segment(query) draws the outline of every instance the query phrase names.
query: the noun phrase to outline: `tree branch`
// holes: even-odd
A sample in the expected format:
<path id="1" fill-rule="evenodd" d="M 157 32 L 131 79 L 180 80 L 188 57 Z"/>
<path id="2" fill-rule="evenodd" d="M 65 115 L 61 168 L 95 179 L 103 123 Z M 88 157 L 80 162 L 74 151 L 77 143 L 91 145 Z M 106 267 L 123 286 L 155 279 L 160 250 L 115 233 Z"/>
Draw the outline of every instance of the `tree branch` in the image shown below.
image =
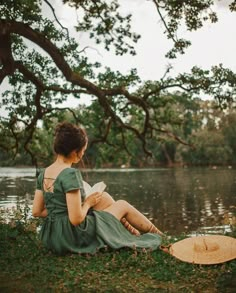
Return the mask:
<path id="1" fill-rule="evenodd" d="M 69 36 L 69 32 L 68 28 L 65 27 L 61 24 L 56 15 L 54 7 L 50 4 L 52 3 L 48 3 L 50 2 L 46 0 L 43 1 L 49 6 L 52 11 L 53 14 L 56 21 L 63 30 L 66 30 L 67 37 L 68 41 L 70 40 Z"/>
<path id="2" fill-rule="evenodd" d="M 75 93 L 84 93 L 96 96 L 100 104 L 103 108 L 107 116 L 117 123 L 123 128 L 131 131 L 139 138 L 142 143 L 143 149 L 148 156 L 152 154 L 147 150 L 145 136 L 149 129 L 151 129 L 150 122 L 149 107 L 144 98 L 139 97 L 131 94 L 123 87 L 119 87 L 107 89 L 101 88 L 95 84 L 87 80 L 77 72 L 73 72 L 63 55 L 57 47 L 41 33 L 33 29 L 26 24 L 11 20 L 2 19 L 0 22 L 0 30 L 4 30 L 8 34 L 14 33 L 23 36 L 41 47 L 44 51 L 48 53 L 58 68 L 62 73 L 68 82 L 70 82 L 74 85 L 78 85 L 81 89 L 72 91 Z M 117 96 L 119 95 L 125 96 L 129 102 L 142 108 L 145 114 L 144 117 L 144 123 L 142 132 L 135 128 L 123 122 L 119 116 L 113 111 L 107 97 L 112 96 Z M 60 91 L 64 93 L 71 93 L 71 90 L 66 90 L 56 86 L 45 86 L 41 80 L 40 80 L 20 62 L 16 60 L 15 64 L 16 68 L 29 80 L 37 87 L 37 93 L 35 97 L 35 102 L 37 109 L 37 113 L 35 119 L 41 119 L 45 111 L 40 104 L 40 98 L 44 90 L 49 90 Z M 35 121 L 32 121 L 31 125 L 34 126 Z"/>
<path id="3" fill-rule="evenodd" d="M 158 1 L 154 0 L 153 1 L 154 5 L 155 4 L 159 17 L 160 15 L 161 20 L 165 27 L 167 32 L 168 32 L 169 37 L 171 38 L 174 43 L 177 43 L 178 41 L 169 29 L 169 28 L 163 16 L 160 11 Z"/>

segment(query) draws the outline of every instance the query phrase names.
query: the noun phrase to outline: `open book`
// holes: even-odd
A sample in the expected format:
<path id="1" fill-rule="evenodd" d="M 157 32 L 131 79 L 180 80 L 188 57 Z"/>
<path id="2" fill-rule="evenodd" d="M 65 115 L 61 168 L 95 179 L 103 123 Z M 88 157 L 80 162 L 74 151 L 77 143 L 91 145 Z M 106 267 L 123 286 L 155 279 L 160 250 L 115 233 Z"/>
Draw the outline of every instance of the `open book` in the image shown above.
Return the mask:
<path id="1" fill-rule="evenodd" d="M 90 186 L 87 182 L 83 181 L 83 185 L 86 196 L 86 197 L 95 192 L 103 192 L 105 190 L 106 186 L 106 184 L 102 181 L 97 183 L 92 186 Z"/>

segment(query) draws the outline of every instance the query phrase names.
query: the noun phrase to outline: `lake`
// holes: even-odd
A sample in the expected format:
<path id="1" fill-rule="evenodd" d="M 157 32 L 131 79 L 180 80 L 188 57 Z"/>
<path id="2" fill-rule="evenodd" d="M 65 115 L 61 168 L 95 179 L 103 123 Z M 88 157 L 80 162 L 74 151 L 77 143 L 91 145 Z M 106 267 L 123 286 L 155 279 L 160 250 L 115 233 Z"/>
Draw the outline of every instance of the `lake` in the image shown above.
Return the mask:
<path id="1" fill-rule="evenodd" d="M 158 168 L 156 169 L 112 169 L 84 170 L 82 173 L 85 181 L 93 184 L 99 181 L 104 181 L 107 185 L 106 191 L 110 193 L 115 199 L 124 199 L 128 201 L 137 208 L 156 224 L 158 228 L 170 235 L 178 235 L 184 233 L 188 234 L 215 233 L 231 232 L 231 227 L 230 222 L 235 221 L 236 205 L 236 169 L 232 168 Z M 0 168 L 0 208 L 10 208 L 26 202 L 32 203 L 35 185 L 35 168 Z"/>

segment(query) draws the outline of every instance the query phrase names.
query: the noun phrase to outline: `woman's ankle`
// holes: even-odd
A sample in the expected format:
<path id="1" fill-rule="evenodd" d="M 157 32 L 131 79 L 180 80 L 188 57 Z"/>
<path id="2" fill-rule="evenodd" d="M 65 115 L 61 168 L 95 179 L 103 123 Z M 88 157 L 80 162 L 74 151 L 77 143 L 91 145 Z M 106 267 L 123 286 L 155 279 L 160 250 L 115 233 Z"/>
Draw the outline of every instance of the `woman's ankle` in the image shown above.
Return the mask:
<path id="1" fill-rule="evenodd" d="M 148 231 L 147 233 L 159 234 L 160 236 L 164 236 L 164 234 L 153 224 L 151 224 L 151 226 Z"/>

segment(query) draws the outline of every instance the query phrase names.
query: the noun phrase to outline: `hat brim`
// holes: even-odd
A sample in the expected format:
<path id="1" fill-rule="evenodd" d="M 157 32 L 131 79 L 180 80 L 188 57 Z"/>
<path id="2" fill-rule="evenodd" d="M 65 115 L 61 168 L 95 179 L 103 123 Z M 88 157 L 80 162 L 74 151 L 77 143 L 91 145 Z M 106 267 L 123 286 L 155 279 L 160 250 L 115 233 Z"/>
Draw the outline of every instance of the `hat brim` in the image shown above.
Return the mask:
<path id="1" fill-rule="evenodd" d="M 185 239 L 172 244 L 170 250 L 170 254 L 179 259 L 185 262 L 196 264 L 203 264 L 208 265 L 213 264 L 217 264 L 225 262 L 232 260 L 236 258 L 236 239 L 231 237 L 219 235 L 207 235 L 205 236 L 198 236 Z M 196 250 L 196 245 L 201 244 L 203 241 L 208 247 L 215 247 L 213 249 Z"/>

